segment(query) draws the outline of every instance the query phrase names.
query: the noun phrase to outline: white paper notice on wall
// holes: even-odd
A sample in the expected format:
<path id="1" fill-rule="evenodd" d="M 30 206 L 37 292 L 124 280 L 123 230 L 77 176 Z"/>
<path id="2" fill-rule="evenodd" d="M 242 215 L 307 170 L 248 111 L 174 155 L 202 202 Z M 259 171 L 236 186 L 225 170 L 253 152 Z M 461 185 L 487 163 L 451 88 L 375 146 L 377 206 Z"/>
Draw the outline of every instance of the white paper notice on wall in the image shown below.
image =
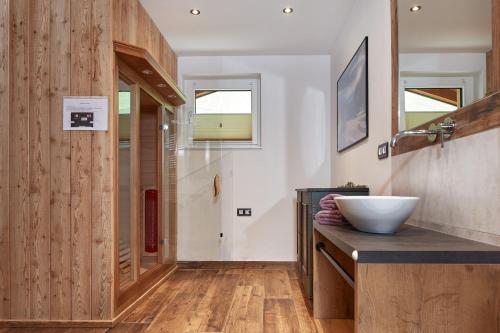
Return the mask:
<path id="1" fill-rule="evenodd" d="M 80 131 L 108 131 L 108 96 L 63 96 L 63 130 Z"/>

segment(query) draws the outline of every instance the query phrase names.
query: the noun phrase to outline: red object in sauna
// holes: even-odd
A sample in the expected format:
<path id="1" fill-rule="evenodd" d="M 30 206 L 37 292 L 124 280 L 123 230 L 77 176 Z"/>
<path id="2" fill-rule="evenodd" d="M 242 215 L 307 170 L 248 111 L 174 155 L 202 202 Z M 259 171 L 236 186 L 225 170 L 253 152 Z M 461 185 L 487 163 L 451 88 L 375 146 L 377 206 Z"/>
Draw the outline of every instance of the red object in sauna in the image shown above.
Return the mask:
<path id="1" fill-rule="evenodd" d="M 149 253 L 156 253 L 158 250 L 158 217 L 157 213 L 158 195 L 157 190 L 145 190 L 145 210 L 144 214 L 145 218 L 145 225 L 144 229 L 145 235 L 145 251 Z"/>

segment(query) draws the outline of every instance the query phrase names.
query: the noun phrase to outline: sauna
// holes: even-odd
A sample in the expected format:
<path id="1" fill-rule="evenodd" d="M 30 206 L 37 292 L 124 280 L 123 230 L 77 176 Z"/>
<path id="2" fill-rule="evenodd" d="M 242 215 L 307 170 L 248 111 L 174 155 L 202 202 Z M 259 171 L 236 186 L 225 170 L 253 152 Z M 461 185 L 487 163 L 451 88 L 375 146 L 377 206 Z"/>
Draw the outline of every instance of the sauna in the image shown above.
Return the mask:
<path id="1" fill-rule="evenodd" d="M 0 48 L 3 52 L 0 58 L 0 152 L 0 251 L 7 254 L 0 257 L 0 326 L 44 327 L 63 326 L 112 327 L 176 270 L 176 118 L 186 98 L 177 85 L 177 56 L 138 0 L 56 0 L 50 1 L 0 0 Z M 67 130 L 62 126 L 64 96 L 107 99 L 106 128 L 97 130 Z"/>
<path id="2" fill-rule="evenodd" d="M 176 190 L 175 181 L 176 156 L 174 122 L 174 109 L 171 99 L 182 95 L 177 89 L 158 68 L 145 50 L 122 43 L 115 42 L 114 46 L 116 54 L 115 80 L 117 107 L 115 111 L 117 115 L 116 125 L 118 137 L 115 143 L 118 152 L 117 167 L 117 207 L 115 255 L 115 289 L 116 305 L 118 312 L 124 309 L 153 285 L 158 279 L 174 269 L 176 264 L 175 249 L 175 194 Z"/>

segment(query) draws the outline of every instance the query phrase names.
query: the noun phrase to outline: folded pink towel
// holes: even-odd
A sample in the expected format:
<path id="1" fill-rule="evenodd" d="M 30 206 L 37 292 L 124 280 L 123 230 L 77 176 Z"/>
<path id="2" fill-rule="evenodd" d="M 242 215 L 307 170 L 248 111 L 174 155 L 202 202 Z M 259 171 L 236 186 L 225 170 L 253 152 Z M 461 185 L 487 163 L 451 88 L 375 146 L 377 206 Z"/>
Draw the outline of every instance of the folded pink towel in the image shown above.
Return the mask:
<path id="1" fill-rule="evenodd" d="M 329 194 L 322 198 L 321 198 L 319 203 L 322 210 L 315 215 L 315 219 L 318 223 L 326 225 L 344 225 L 348 224 L 347 220 L 344 218 L 339 210 L 334 198 L 341 196 L 342 195 L 336 194 Z"/>
<path id="2" fill-rule="evenodd" d="M 315 219 L 318 223 L 322 224 L 331 225 L 343 225 L 347 224 L 347 222 L 343 217 L 339 210 L 323 210 L 321 211 L 320 211 L 315 215 Z"/>
<path id="3" fill-rule="evenodd" d="M 342 195 L 336 194 L 329 194 L 322 198 L 321 198 L 319 203 L 321 208 L 327 210 L 334 210 L 338 209 L 337 205 L 335 201 L 335 197 L 338 197 Z"/>

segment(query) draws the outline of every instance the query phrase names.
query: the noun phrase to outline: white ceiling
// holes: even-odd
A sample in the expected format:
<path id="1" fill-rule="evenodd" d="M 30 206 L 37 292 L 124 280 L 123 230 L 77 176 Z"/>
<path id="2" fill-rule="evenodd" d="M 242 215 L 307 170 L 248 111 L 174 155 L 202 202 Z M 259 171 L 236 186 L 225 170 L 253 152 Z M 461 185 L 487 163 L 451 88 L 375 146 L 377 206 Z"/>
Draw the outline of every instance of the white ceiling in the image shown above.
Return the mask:
<path id="1" fill-rule="evenodd" d="M 398 0 L 399 38 L 400 52 L 484 52 L 491 49 L 492 39 L 492 23 L 491 0 Z M 408 10 L 414 5 L 422 5 L 422 11 L 413 13 Z"/>
<path id="2" fill-rule="evenodd" d="M 141 0 L 142 4 L 178 55 L 226 55 L 327 54 L 332 50 L 335 38 L 354 1 L 350 0 L 254 0 L 250 1 L 240 0 Z M 286 5 L 294 8 L 294 13 L 286 16 L 281 12 Z M 189 14 L 192 8 L 200 9 L 201 14 L 197 16 Z"/>

